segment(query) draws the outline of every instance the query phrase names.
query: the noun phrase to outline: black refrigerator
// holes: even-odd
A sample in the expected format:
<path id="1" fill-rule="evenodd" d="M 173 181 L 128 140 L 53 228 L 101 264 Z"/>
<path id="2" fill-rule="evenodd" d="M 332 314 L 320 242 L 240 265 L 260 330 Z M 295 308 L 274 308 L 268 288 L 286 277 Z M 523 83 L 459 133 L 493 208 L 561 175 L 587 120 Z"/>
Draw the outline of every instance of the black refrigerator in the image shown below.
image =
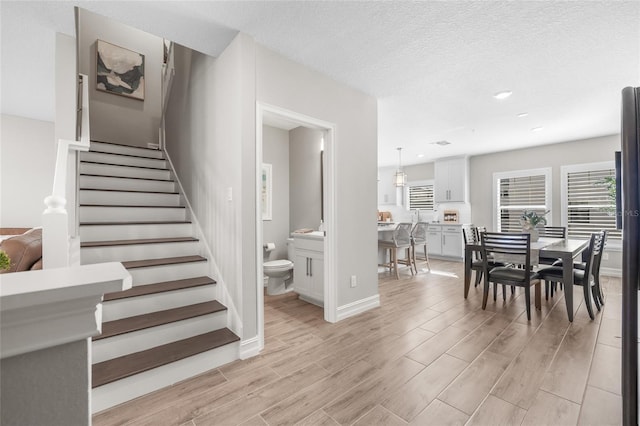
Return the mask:
<path id="1" fill-rule="evenodd" d="M 638 425 L 638 290 L 640 290 L 640 131 L 640 88 L 626 87 L 622 92 L 621 164 L 621 206 L 618 206 L 618 213 L 622 218 L 623 249 L 622 258 L 622 379 L 623 421 L 624 425 Z"/>

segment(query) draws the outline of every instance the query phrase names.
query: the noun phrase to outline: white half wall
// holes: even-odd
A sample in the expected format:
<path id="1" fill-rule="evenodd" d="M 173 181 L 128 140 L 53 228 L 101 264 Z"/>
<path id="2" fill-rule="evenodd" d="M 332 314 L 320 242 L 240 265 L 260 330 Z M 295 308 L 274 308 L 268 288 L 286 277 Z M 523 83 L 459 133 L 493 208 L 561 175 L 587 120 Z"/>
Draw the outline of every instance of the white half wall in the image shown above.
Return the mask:
<path id="1" fill-rule="evenodd" d="M 54 123 L 2 114 L 1 119 L 0 160 L 0 189 L 1 193 L 0 212 L 0 227 L 34 227 L 42 225 L 42 214 L 45 208 L 43 199 L 51 194 L 56 156 L 54 133 Z"/>

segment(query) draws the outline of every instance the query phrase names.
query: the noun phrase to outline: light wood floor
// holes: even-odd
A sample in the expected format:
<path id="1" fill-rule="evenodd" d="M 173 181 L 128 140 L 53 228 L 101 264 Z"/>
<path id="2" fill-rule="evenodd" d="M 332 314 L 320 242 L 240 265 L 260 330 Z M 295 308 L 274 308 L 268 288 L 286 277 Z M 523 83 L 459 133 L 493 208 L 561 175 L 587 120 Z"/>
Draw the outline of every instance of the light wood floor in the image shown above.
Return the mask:
<path id="1" fill-rule="evenodd" d="M 282 424 L 325 425 L 528 425 L 621 424 L 620 365 L 621 300 L 619 279 L 602 277 L 607 299 L 604 309 L 591 322 L 582 303 L 581 287 L 575 289 L 576 317 L 572 324 L 568 322 L 562 292 L 543 304 L 541 312 L 533 310 L 530 323 L 526 318 L 523 295 L 518 292 L 503 302 L 499 292 L 498 303 L 491 301 L 486 311 L 481 310 L 481 287 L 471 289 L 468 300 L 463 299 L 461 263 L 432 260 L 432 273 L 422 271 L 414 278 L 404 269 L 398 282 L 387 273 L 379 274 L 381 307 L 335 324 L 324 323 L 321 309 L 298 300 L 294 294 L 265 298 L 265 349 L 259 356 L 220 367 L 205 374 L 106 411 L 94 416 L 93 425 L 278 425 Z"/>

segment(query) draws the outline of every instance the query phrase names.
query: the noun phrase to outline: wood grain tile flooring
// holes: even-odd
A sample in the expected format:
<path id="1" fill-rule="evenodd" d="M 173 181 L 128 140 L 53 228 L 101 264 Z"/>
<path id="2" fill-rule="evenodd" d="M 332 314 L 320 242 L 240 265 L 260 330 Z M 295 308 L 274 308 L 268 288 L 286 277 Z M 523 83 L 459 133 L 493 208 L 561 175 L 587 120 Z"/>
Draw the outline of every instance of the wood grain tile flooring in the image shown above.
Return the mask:
<path id="1" fill-rule="evenodd" d="M 265 298 L 265 347 L 259 356 L 219 367 L 201 375 L 94 415 L 94 426 L 125 425 L 246 425 L 360 425 L 588 425 L 621 424 L 620 367 L 620 278 L 601 277 L 607 303 L 591 322 L 582 303 L 581 288 L 574 295 L 576 321 L 568 323 L 562 290 L 549 300 L 527 322 L 522 292 L 507 295 L 507 300 L 490 301 L 485 312 L 481 308 L 481 288 L 472 288 L 468 300 L 463 299 L 462 263 L 431 260 L 432 272 L 422 271 L 415 277 L 402 268 L 400 281 L 386 273 L 379 273 L 380 307 L 336 324 L 324 323 L 322 309 L 298 300 L 294 294 Z"/>

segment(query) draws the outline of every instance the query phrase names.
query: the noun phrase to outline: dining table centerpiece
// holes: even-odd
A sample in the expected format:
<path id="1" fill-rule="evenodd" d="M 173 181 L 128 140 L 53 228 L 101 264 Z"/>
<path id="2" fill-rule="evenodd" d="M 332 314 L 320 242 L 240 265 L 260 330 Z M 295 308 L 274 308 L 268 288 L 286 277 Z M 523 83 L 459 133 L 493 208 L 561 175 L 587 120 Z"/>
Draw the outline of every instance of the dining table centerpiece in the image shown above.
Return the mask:
<path id="1" fill-rule="evenodd" d="M 551 210 L 547 210 L 547 211 L 540 215 L 537 212 L 533 211 L 524 210 L 524 211 L 520 218 L 520 223 L 522 227 L 523 232 L 531 234 L 530 240 L 534 242 L 539 240 L 538 226 L 543 226 L 547 224 L 546 215 Z"/>

